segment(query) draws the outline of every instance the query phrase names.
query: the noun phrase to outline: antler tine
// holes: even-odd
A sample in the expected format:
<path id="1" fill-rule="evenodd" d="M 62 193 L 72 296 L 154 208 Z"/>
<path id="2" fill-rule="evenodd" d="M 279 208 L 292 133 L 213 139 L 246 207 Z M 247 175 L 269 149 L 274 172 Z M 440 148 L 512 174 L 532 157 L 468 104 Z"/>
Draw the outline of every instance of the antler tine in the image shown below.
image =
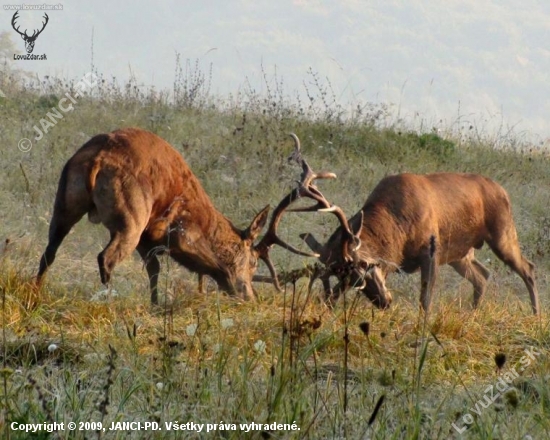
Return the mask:
<path id="1" fill-rule="evenodd" d="M 306 184 L 307 179 L 314 174 L 311 168 L 303 158 L 301 154 L 301 145 L 300 141 L 298 137 L 295 133 L 291 133 L 288 135 L 294 139 L 295 145 L 293 153 L 287 159 L 289 162 L 293 160 L 299 164 L 302 168 L 301 182 Z"/>
<path id="2" fill-rule="evenodd" d="M 38 37 L 38 36 L 45 28 L 49 20 L 49 18 L 47 14 L 45 12 L 45 16 L 44 17 L 42 17 L 46 19 L 41 30 L 38 31 L 36 30 L 33 31 L 33 38 Z"/>
<path id="3" fill-rule="evenodd" d="M 12 18 L 12 19 L 11 23 L 14 30 L 21 35 L 25 35 L 19 31 L 19 27 L 15 28 L 16 23 L 15 23 L 17 18 L 19 18 L 18 16 L 18 12 L 20 11 L 16 11 Z"/>
<path id="4" fill-rule="evenodd" d="M 47 24 L 49 20 L 49 18 L 47 14 L 45 13 L 44 17 L 42 18 L 45 18 L 45 23 L 44 21 L 42 29 L 38 32 L 38 34 L 37 35 L 41 33 L 43 31 Z"/>
<path id="5" fill-rule="evenodd" d="M 294 212 L 307 212 L 318 211 L 323 208 L 330 208 L 331 205 L 313 183 L 316 179 L 333 179 L 337 178 L 335 173 L 325 171 L 319 172 L 314 172 L 307 162 L 303 157 L 301 153 L 301 146 L 300 141 L 297 135 L 293 133 L 289 133 L 295 142 L 295 147 L 294 151 L 288 158 L 289 161 L 294 160 L 302 167 L 302 172 L 300 181 L 298 182 L 300 190 L 298 196 L 301 197 L 307 197 L 317 201 L 317 205 L 306 208 L 299 208 L 288 210 Z"/>
<path id="6" fill-rule="evenodd" d="M 299 183 L 305 187 L 309 188 L 314 180 L 319 179 L 336 179 L 337 177 L 335 173 L 323 171 L 318 173 L 314 172 L 312 169 L 303 157 L 301 153 L 301 146 L 300 141 L 298 137 L 295 133 L 289 133 L 290 137 L 292 137 L 295 142 L 295 148 L 292 154 L 288 158 L 288 162 L 293 160 L 299 164 L 302 168 L 302 172 Z"/>

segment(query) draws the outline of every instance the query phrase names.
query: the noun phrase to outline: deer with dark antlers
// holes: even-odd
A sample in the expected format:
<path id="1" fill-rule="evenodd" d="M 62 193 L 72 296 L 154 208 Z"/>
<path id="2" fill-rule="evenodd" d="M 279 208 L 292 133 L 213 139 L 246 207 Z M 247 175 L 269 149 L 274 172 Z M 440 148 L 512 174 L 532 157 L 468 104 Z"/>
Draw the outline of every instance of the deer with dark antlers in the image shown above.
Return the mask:
<path id="1" fill-rule="evenodd" d="M 109 287 L 113 268 L 136 250 L 144 261 L 150 284 L 151 303 L 158 304 L 157 285 L 160 267 L 157 255 L 167 252 L 175 261 L 194 272 L 212 277 L 223 290 L 246 299 L 255 299 L 251 281 L 256 270 L 259 253 L 254 247 L 254 242 L 267 221 L 269 206 L 261 210 L 245 230 L 238 229 L 216 209 L 198 180 L 179 153 L 164 140 L 150 132 L 134 127 L 95 136 L 80 148 L 66 164 L 60 178 L 49 231 L 49 242 L 41 259 L 37 279 L 39 286 L 48 268 L 54 261 L 58 248 L 73 226 L 86 214 L 91 222 L 103 224 L 110 231 L 110 241 L 98 256 L 99 271 L 102 283 Z"/>
<path id="2" fill-rule="evenodd" d="M 271 276 L 267 277 L 258 275 L 253 277 L 255 281 L 272 282 L 278 291 L 282 290 L 276 270 L 269 254 L 272 246 L 276 244 L 298 255 L 310 257 L 320 257 L 319 253 L 304 252 L 282 240 L 277 234 L 277 230 L 282 217 L 285 212 L 329 212 L 334 214 L 339 220 L 350 242 L 348 250 L 344 250 L 345 257 L 350 258 L 349 250 L 353 251 L 360 246 L 360 241 L 352 231 L 345 215 L 341 208 L 330 203 L 313 183 L 317 179 L 336 179 L 336 174 L 327 171 L 315 172 L 303 158 L 299 138 L 292 132 L 290 135 L 295 143 L 295 150 L 287 160 L 296 162 L 303 168 L 297 187 L 284 197 L 274 210 L 267 231 L 256 247 L 259 256 L 269 269 Z M 312 199 L 318 203 L 314 206 L 289 209 L 290 205 L 303 198 Z M 321 276 L 325 285 L 329 280 L 325 277 Z M 314 273 L 319 274 L 318 270 L 314 268 Z"/>
<path id="3" fill-rule="evenodd" d="M 299 139 L 294 134 L 295 146 L 293 157 L 304 169 L 299 186 L 286 197 L 275 210 L 267 236 L 269 244 L 277 242 L 274 231 L 281 216 L 293 200 L 303 196 L 318 202 L 315 206 L 295 210 L 329 212 L 336 214 L 340 224 L 324 246 L 309 233 L 301 236 L 326 268 L 321 276 L 327 301 L 333 303 L 340 294 L 353 287 L 360 290 L 379 308 L 388 308 L 392 301 L 392 296 L 385 284 L 388 274 L 397 271 L 408 273 L 420 271 L 421 277 L 420 304 L 425 311 L 429 310 L 434 285 L 440 265 L 447 264 L 474 286 L 473 305 L 477 307 L 487 287 L 489 272 L 475 257 L 474 251 L 487 243 L 495 255 L 522 278 L 529 293 L 533 314 L 540 314 L 540 303 L 535 281 L 534 265 L 521 254 L 509 198 L 505 190 L 492 180 L 476 174 L 438 173 L 424 175 L 404 174 L 386 177 L 377 185 L 360 211 L 348 220 L 340 208 L 329 203 L 313 184 L 315 179 L 336 177 L 333 173 L 314 173 L 301 155 Z M 269 263 L 268 249 L 261 249 L 260 258 Z M 287 249 L 303 255 L 303 252 L 283 243 L 278 243 Z M 336 276 L 339 281 L 333 288 L 330 283 L 330 276 Z M 275 270 L 270 268 L 274 284 L 278 286 Z"/>
<path id="4" fill-rule="evenodd" d="M 27 31 L 21 32 L 19 30 L 19 25 L 16 29 L 16 21 L 18 17 L 18 11 L 13 14 L 11 23 L 14 30 L 21 36 L 25 43 L 25 47 L 28 54 L 32 53 L 34 48 L 35 42 L 38 36 L 42 33 L 46 26 L 49 20 L 48 14 L 44 14 L 44 18 L 45 20 L 42 24 L 42 29 L 38 30 L 34 30 L 31 36 L 27 35 Z"/>

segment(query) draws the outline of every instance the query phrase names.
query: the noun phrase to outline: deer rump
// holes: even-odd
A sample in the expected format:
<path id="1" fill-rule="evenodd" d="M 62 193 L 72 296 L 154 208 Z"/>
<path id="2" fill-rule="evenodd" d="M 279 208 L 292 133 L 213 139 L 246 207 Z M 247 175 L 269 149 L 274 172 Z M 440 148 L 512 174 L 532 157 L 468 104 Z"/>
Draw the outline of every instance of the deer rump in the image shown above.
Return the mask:
<path id="1" fill-rule="evenodd" d="M 257 252 L 252 244 L 267 221 L 269 206 L 260 211 L 246 230 L 239 230 L 217 210 L 181 155 L 165 141 L 152 133 L 136 128 L 128 128 L 96 136 L 82 146 L 66 164 L 60 178 L 49 233 L 49 242 L 41 259 L 37 280 L 39 286 L 48 267 L 53 263 L 58 247 L 74 225 L 87 213 L 90 222 L 103 224 L 110 232 L 110 242 L 97 257 L 102 284 L 108 285 L 115 265 L 137 250 L 144 261 L 149 278 L 152 303 L 157 303 L 157 284 L 160 267 L 157 255 L 165 251 L 179 263 L 198 274 L 211 276 L 223 290 L 250 300 L 254 298 L 251 282 L 257 267 Z"/>
<path id="2" fill-rule="evenodd" d="M 421 305 L 426 311 L 430 308 L 431 296 L 439 265 L 448 264 L 474 286 L 474 308 L 478 304 L 486 288 L 489 271 L 475 258 L 474 249 L 480 249 L 485 242 L 498 257 L 522 278 L 529 292 L 533 313 L 541 313 L 535 281 L 534 264 L 524 258 L 520 250 L 508 195 L 502 187 L 490 179 L 477 174 L 435 173 L 426 175 L 404 174 L 386 177 L 375 188 L 361 210 L 349 220 L 350 229 L 356 232 L 361 244 L 349 251 L 349 231 L 341 226 L 334 232 L 325 245 L 321 245 L 309 234 L 300 235 L 326 266 L 327 272 L 322 279 L 327 300 L 335 301 L 341 293 L 351 287 L 359 288 L 378 307 L 387 308 L 393 300 L 385 285 L 386 276 L 397 269 L 410 273 L 421 270 Z M 327 280 L 332 275 L 339 277 L 339 282 L 333 289 Z M 345 252 L 350 252 L 352 262 L 346 262 Z"/>

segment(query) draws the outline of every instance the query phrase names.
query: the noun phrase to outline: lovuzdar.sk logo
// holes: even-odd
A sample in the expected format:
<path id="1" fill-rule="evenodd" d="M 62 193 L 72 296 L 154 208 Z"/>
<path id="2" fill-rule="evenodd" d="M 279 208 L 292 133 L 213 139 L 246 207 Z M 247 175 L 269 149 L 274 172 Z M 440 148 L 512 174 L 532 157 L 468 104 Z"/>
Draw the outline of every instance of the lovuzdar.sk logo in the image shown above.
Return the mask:
<path id="1" fill-rule="evenodd" d="M 20 31 L 20 26 L 16 24 L 16 20 L 20 17 L 18 16 L 19 10 L 13 14 L 11 23 L 14 30 L 19 34 L 20 34 L 25 43 L 26 55 L 18 55 L 14 54 L 14 60 L 47 60 L 46 54 L 38 55 L 33 55 L 32 53 L 34 49 L 35 43 L 37 38 L 44 30 L 49 20 L 49 16 L 45 13 L 43 18 L 45 19 L 42 24 L 42 28 L 39 30 L 34 28 L 32 35 L 27 35 L 27 29 L 23 32 Z"/>

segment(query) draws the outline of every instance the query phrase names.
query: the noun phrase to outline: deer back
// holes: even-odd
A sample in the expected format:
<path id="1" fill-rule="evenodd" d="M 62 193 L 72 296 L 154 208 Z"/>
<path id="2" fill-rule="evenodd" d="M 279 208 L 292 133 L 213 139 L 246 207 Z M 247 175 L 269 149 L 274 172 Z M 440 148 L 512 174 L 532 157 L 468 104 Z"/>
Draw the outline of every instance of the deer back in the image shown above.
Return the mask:
<path id="1" fill-rule="evenodd" d="M 476 174 L 444 173 L 434 173 L 425 175 L 403 174 L 386 177 L 377 185 L 362 208 L 363 222 L 361 229 L 361 248 L 359 252 L 366 256 L 378 256 L 405 268 L 413 270 L 417 264 L 416 258 L 428 245 L 431 236 L 435 236 L 439 248 L 438 257 L 440 264 L 462 258 L 470 248 L 480 248 L 486 239 L 498 229 L 514 227 L 509 199 L 504 189 L 492 180 Z"/>

